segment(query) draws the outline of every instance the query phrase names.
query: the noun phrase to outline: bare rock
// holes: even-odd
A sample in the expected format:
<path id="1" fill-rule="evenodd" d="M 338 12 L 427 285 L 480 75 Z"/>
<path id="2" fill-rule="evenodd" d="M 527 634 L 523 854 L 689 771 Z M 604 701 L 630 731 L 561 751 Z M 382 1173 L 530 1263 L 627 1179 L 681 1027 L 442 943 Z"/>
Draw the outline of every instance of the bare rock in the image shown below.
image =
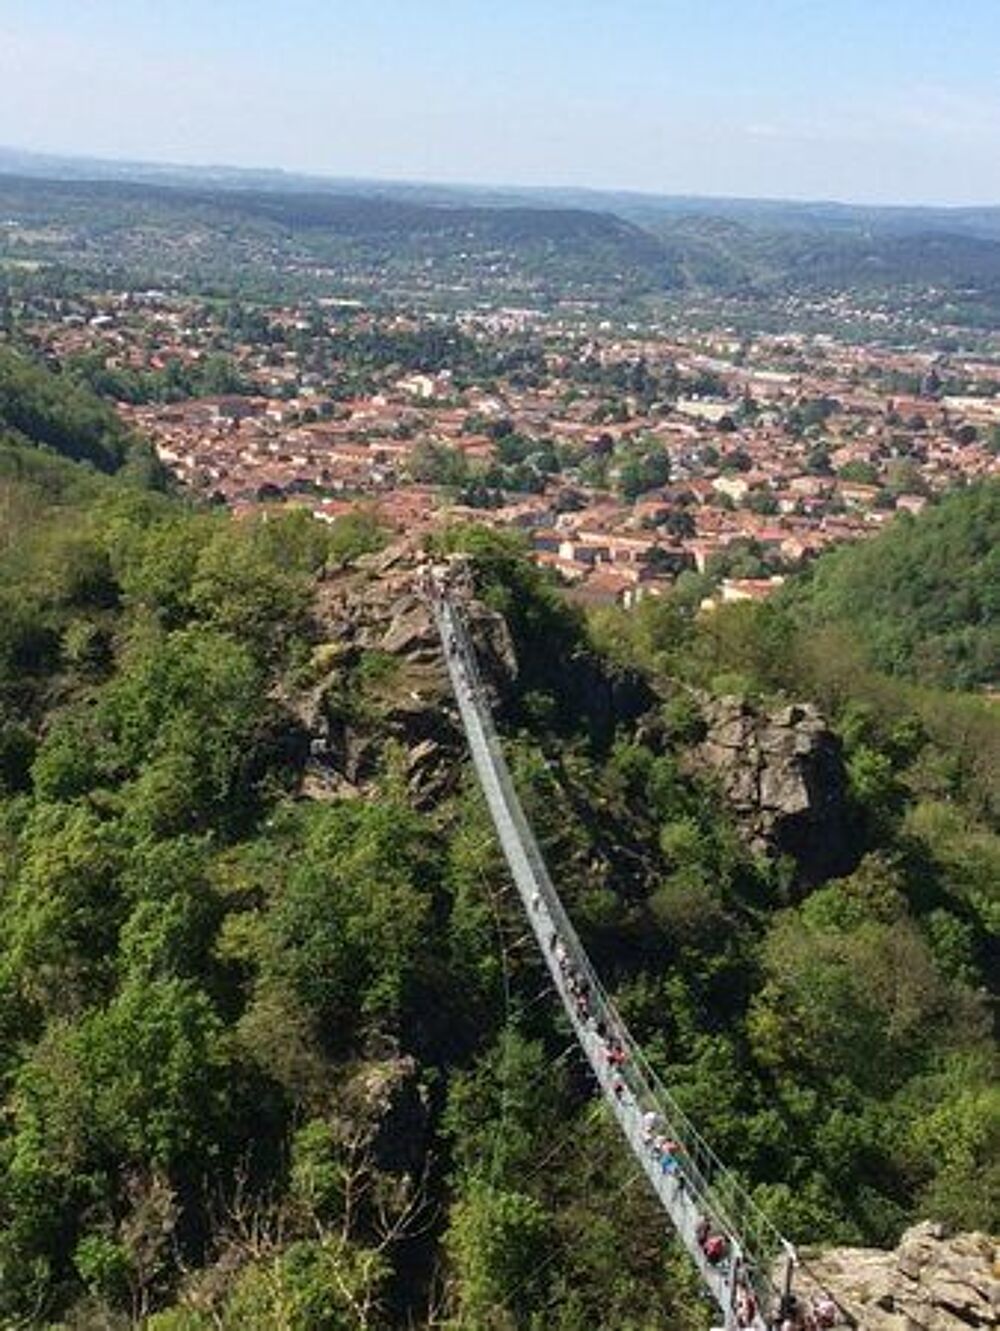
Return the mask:
<path id="1" fill-rule="evenodd" d="M 761 853 L 793 856 L 803 882 L 813 882 L 850 871 L 857 859 L 847 816 L 847 781 L 840 745 L 815 707 L 798 703 L 767 712 L 736 696 L 719 699 L 702 699 L 705 736 L 692 752 L 691 766 L 716 776 L 750 847 Z"/>
<path id="2" fill-rule="evenodd" d="M 518 677 L 519 669 L 513 641 L 505 618 L 476 600 L 468 600 L 464 607 L 466 622 L 482 680 L 495 705 L 508 696 Z"/>
<path id="3" fill-rule="evenodd" d="M 425 604 L 412 597 L 405 597 L 391 607 L 391 621 L 380 643 L 380 649 L 393 655 L 412 655 L 419 652 L 423 660 L 428 653 L 433 657 L 439 650 L 437 630 L 429 611 Z"/>
<path id="4" fill-rule="evenodd" d="M 406 545 L 396 544 L 388 546 L 383 549 L 358 557 L 354 562 L 357 567 L 378 575 L 384 575 L 391 570 L 403 567 L 409 569 L 413 562 L 413 554 Z"/>
<path id="5" fill-rule="evenodd" d="M 396 1056 L 367 1062 L 360 1067 L 345 1089 L 341 1107 L 342 1127 L 349 1130 L 355 1141 L 360 1137 L 368 1143 L 376 1169 L 390 1173 L 416 1173 L 422 1160 L 429 1114 L 429 1099 L 427 1089 L 420 1081 L 418 1064 L 411 1056 Z"/>
<path id="6" fill-rule="evenodd" d="M 314 612 L 325 638 L 313 651 L 309 682 L 288 702 L 308 737 L 308 758 L 300 787 L 302 797 L 323 800 L 351 799 L 373 794 L 385 769 L 389 744 L 401 752 L 408 792 L 416 807 L 429 807 L 460 780 L 464 745 L 433 613 L 417 589 L 423 554 L 405 540 L 375 554 L 362 557 L 351 568 L 329 573 L 318 588 Z M 471 582 L 465 592 L 465 611 L 487 692 L 499 703 L 517 676 L 517 661 L 504 618 L 471 598 Z"/>
<path id="7" fill-rule="evenodd" d="M 1000 1326 L 1000 1254 L 996 1240 L 978 1232 L 948 1236 L 941 1226 L 926 1221 L 906 1231 L 896 1250 L 838 1248 L 814 1255 L 809 1254 L 797 1285 L 807 1296 L 821 1289 L 828 1291 L 864 1331 L 982 1331 Z"/>

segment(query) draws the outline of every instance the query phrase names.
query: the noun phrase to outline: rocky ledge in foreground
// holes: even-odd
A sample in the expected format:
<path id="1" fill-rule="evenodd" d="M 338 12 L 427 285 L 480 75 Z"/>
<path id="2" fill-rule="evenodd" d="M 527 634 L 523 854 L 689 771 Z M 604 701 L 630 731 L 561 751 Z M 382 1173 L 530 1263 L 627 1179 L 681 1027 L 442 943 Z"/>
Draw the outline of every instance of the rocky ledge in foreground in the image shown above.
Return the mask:
<path id="1" fill-rule="evenodd" d="M 860 1331 L 971 1331 L 1000 1327 L 1000 1251 L 997 1240 L 980 1233 L 966 1233 L 949 1236 L 943 1226 L 926 1221 L 905 1232 L 896 1250 L 842 1248 L 829 1250 L 808 1258 L 801 1287 L 807 1292 L 813 1285 L 827 1289 L 854 1319 Z"/>

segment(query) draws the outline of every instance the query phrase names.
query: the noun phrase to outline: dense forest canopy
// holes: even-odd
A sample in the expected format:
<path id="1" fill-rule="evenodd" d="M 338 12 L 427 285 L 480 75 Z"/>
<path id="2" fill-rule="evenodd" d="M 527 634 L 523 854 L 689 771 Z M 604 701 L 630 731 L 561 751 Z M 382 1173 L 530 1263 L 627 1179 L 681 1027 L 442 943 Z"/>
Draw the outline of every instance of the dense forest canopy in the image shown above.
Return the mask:
<path id="1" fill-rule="evenodd" d="M 81 389 L 5 362 L 0 515 L 0 1322 L 55 1327 L 124 1326 L 144 1317 L 155 1331 L 232 1327 L 333 1328 L 449 1324 L 471 1328 L 706 1328 L 710 1316 L 575 1060 L 512 900 L 481 798 L 468 776 L 450 783 L 429 808 L 413 806 L 394 745 L 377 739 L 393 665 L 384 652 L 345 656 L 323 638 L 316 596 L 383 537 L 364 516 L 325 528 L 300 513 L 238 523 L 156 492 L 125 464 L 129 445 Z M 585 621 L 527 560 L 518 542 L 476 529 L 446 532 L 444 547 L 469 551 L 484 601 L 507 614 L 525 670 L 505 717 L 516 778 L 574 919 L 624 1013 L 678 1098 L 785 1231 L 801 1241 L 891 1242 L 918 1215 L 986 1228 L 998 1221 L 997 1084 L 987 991 L 995 978 L 998 717 L 986 702 L 894 681 L 857 653 L 835 622 L 818 650 L 810 619 L 846 590 L 850 559 L 906 569 L 925 539 L 950 542 L 953 580 L 928 583 L 945 634 L 981 622 L 973 551 L 996 516 L 995 494 L 967 495 L 822 569 L 790 607 L 731 606 L 705 622 L 682 597 Z M 852 872 L 806 887 L 791 864 L 750 853 L 715 786 L 687 765 L 705 696 L 738 690 L 765 702 L 805 694 L 824 703 L 844 747 L 850 784 Z M 302 796 L 310 739 L 299 704 L 323 679 L 342 720 L 374 745 L 378 797 L 323 801 Z M 594 724 L 580 672 L 641 677 L 651 703 L 643 726 Z"/>
<path id="2" fill-rule="evenodd" d="M 27 445 L 46 448 L 75 460 L 88 462 L 101 471 L 114 472 L 124 463 L 128 447 L 127 434 L 112 409 L 84 390 L 78 390 L 44 367 L 10 350 L 0 349 L 0 431 L 12 434 Z"/>
<path id="3" fill-rule="evenodd" d="M 97 471 L 110 474 L 120 471 L 133 483 L 162 489 L 166 476 L 149 444 L 130 433 L 112 407 L 78 376 L 66 375 L 8 347 L 0 347 L 0 446 L 6 471 L 45 466 L 44 462 L 29 458 L 26 452 L 35 450 L 80 462 Z M 71 488 L 83 483 L 82 476 L 52 468 L 49 479 L 54 488 L 65 482 Z"/>
<path id="4" fill-rule="evenodd" d="M 904 517 L 893 523 L 880 540 L 841 549 L 818 561 L 809 577 L 795 582 L 787 598 L 811 625 L 843 624 L 856 634 L 874 664 L 882 670 L 922 682 L 964 688 L 1000 685 L 1000 483 L 991 481 L 955 493 L 915 521 Z"/>

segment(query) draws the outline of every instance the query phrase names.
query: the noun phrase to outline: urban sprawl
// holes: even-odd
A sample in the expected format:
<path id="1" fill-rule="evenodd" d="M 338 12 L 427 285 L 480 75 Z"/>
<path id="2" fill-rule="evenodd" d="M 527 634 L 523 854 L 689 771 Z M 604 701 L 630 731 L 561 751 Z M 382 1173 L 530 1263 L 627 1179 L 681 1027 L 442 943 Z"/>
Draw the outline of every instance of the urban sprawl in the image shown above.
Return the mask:
<path id="1" fill-rule="evenodd" d="M 445 522 L 474 521 L 522 532 L 536 558 L 583 600 L 628 605 L 698 577 L 707 602 L 764 598 L 793 570 L 832 544 L 866 536 L 899 512 L 917 513 L 937 493 L 1000 470 L 1000 354 L 927 351 L 806 333 L 744 335 L 725 328 L 679 334 L 674 328 L 622 328 L 520 308 L 443 315 L 376 312 L 350 301 L 320 301 L 301 306 L 250 307 L 146 291 L 34 302 L 25 329 L 44 355 L 96 378 L 110 378 L 119 409 L 185 487 L 238 513 L 279 504 L 303 506 L 327 522 L 363 505 L 390 529 L 420 535 Z"/>

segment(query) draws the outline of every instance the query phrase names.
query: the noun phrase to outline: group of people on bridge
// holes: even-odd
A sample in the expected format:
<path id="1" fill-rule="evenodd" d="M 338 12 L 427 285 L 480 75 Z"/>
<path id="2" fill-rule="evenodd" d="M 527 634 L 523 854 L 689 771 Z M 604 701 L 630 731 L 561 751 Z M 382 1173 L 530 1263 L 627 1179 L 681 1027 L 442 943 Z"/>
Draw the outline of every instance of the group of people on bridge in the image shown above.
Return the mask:
<path id="1" fill-rule="evenodd" d="M 617 1102 L 637 1116 L 642 1142 L 664 1176 L 671 1179 L 679 1195 L 689 1187 L 685 1148 L 664 1130 L 663 1119 L 658 1107 L 643 1108 L 644 1089 L 632 1075 L 627 1042 L 615 1027 L 613 1016 L 599 1009 L 597 997 L 581 968 L 573 961 L 563 940 L 553 930 L 549 939 L 549 946 L 559 971 L 566 994 L 588 1041 L 596 1041 L 609 1087 Z M 708 1266 L 725 1273 L 731 1268 L 733 1307 L 737 1327 L 755 1326 L 758 1313 L 758 1300 L 751 1281 L 749 1268 L 740 1253 L 738 1244 L 726 1232 L 725 1227 L 702 1214 L 695 1229 L 695 1238 Z M 533 909 L 540 909 L 542 899 L 537 895 L 531 900 Z"/>
<path id="2" fill-rule="evenodd" d="M 605 1001 L 585 965 L 575 962 L 565 941 L 552 926 L 548 941 L 566 1008 L 575 1017 L 579 1035 L 603 1086 L 612 1094 L 636 1151 L 645 1150 L 659 1173 L 670 1182 L 674 1201 L 687 1205 L 692 1222 L 697 1214 L 693 1237 L 708 1269 L 724 1278 L 729 1306 L 728 1326 L 759 1328 L 765 1324 L 774 1331 L 825 1331 L 841 1324 L 838 1306 L 824 1293 L 807 1301 L 790 1292 L 766 1298 L 770 1308 L 761 1309 L 758 1289 L 769 1287 L 769 1281 L 761 1285 L 738 1239 L 718 1218 L 704 1212 L 712 1210 L 702 1173 L 682 1142 L 669 1133 L 659 1106 L 651 1100 L 650 1086 L 640 1071 L 633 1068 L 629 1041 L 612 1006 Z M 424 565 L 418 572 L 419 591 L 437 605 L 456 595 L 462 600 L 471 593 L 469 569 L 463 560 L 443 565 Z M 445 646 L 471 696 L 478 696 L 475 663 L 465 659 L 457 625 L 449 627 Z M 546 920 L 552 924 L 559 919 L 536 890 L 529 903 L 538 920 L 536 931 L 541 939 Z"/>
<path id="3" fill-rule="evenodd" d="M 683 1194 L 688 1186 L 686 1154 L 684 1146 L 665 1131 L 662 1115 L 658 1107 L 642 1108 L 645 1090 L 631 1074 L 627 1042 L 615 1028 L 612 1017 L 602 1011 L 599 1000 L 585 974 L 572 959 L 563 940 L 553 930 L 548 943 L 558 968 L 566 994 L 587 1038 L 597 1042 L 610 1088 L 617 1102 L 638 1114 L 643 1144 L 665 1177 L 671 1178 L 678 1193 Z M 759 1324 L 759 1302 L 751 1277 L 751 1271 L 737 1241 L 727 1233 L 725 1227 L 703 1213 L 695 1226 L 694 1236 L 708 1266 L 724 1273 L 731 1272 L 732 1308 L 737 1328 L 749 1328 Z M 770 1323 L 775 1331 L 826 1331 L 841 1324 L 838 1306 L 829 1296 L 821 1292 L 807 1302 L 790 1293 L 782 1297 Z M 543 904 L 537 893 L 530 904 L 537 911 Z"/>
<path id="4" fill-rule="evenodd" d="M 448 596 L 457 594 L 467 598 L 473 591 L 470 569 L 467 560 L 453 556 L 449 562 L 434 564 L 426 563 L 419 566 L 416 576 L 417 591 L 424 597 L 436 601 Z"/>
<path id="5" fill-rule="evenodd" d="M 807 1302 L 793 1293 L 789 1293 L 782 1301 L 775 1325 L 779 1331 L 824 1331 L 841 1325 L 840 1310 L 832 1298 L 826 1293 L 817 1293 Z"/>

